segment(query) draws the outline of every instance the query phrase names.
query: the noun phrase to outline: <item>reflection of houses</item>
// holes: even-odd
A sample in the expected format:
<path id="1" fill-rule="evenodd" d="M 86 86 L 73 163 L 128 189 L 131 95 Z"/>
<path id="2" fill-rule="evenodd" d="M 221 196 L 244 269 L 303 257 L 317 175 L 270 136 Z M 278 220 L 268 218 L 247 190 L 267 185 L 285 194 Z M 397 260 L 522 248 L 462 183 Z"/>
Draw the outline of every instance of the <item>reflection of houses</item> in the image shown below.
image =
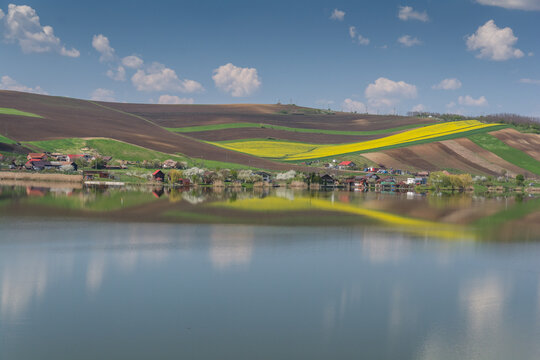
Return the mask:
<path id="1" fill-rule="evenodd" d="M 46 194 L 49 190 L 46 188 L 29 186 L 27 187 L 26 188 L 26 192 L 27 196 L 42 197 L 46 195 Z"/>
<path id="2" fill-rule="evenodd" d="M 161 182 L 163 182 L 165 178 L 165 175 L 161 170 L 157 170 L 153 173 L 152 174 L 153 180 Z"/>
<path id="3" fill-rule="evenodd" d="M 162 187 L 158 188 L 156 188 L 152 191 L 153 195 L 157 198 L 160 198 L 164 193 L 164 188 Z"/>

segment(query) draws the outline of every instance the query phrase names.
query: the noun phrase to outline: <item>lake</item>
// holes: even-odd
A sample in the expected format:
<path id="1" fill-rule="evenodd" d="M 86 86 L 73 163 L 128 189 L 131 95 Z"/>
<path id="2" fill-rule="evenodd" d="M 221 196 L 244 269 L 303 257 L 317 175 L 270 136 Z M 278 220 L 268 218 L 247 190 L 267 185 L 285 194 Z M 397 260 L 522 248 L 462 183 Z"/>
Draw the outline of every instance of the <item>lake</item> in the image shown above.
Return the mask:
<path id="1" fill-rule="evenodd" d="M 0 359 L 424 359 L 540 359 L 540 199 L 528 196 L 492 197 L 340 192 L 311 192 L 282 189 L 254 191 L 172 190 L 159 188 L 92 189 L 40 186 L 0 186 Z"/>

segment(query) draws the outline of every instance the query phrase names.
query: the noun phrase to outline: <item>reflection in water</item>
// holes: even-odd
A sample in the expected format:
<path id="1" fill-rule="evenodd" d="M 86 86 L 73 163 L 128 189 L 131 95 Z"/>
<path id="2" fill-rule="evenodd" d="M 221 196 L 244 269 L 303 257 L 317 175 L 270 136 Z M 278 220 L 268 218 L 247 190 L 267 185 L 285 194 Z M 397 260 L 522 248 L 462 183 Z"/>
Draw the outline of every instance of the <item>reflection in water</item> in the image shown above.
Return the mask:
<path id="1" fill-rule="evenodd" d="M 372 234 L 369 236 L 365 237 L 362 243 L 362 253 L 368 258 L 371 263 L 390 263 L 388 262 L 396 263 L 405 257 L 407 257 L 410 251 L 410 242 L 401 236 L 391 236 L 379 234 L 377 237 Z"/>
<path id="2" fill-rule="evenodd" d="M 114 188 L 51 189 L 44 187 L 19 188 L 15 186 L 0 187 L 0 215 L 11 216 L 89 217 L 121 222 L 143 221 L 148 222 L 160 222 L 242 224 L 332 226 L 355 225 L 381 228 L 398 233 L 405 232 L 419 236 L 453 240 L 476 240 L 489 241 L 540 240 L 540 198 L 516 196 L 485 198 L 463 194 L 452 196 L 388 193 L 363 193 L 344 191 L 314 192 L 282 188 L 251 191 L 239 189 L 216 192 L 211 189 L 181 189 L 134 187 Z"/>
<path id="3" fill-rule="evenodd" d="M 254 236 L 253 232 L 253 228 L 244 228 L 233 226 L 212 226 L 210 237 L 211 241 L 210 246 L 210 257 L 213 267 L 219 269 L 224 269 L 236 265 L 249 265 L 252 257 Z"/>
<path id="4" fill-rule="evenodd" d="M 22 219 L 14 222 L 0 221 L 0 288 L 1 292 L 0 334 L 11 334 L 2 340 L 0 358 L 32 359 L 41 358 L 42 344 L 46 344 L 49 358 L 115 358 L 117 353 L 131 359 L 150 358 L 157 347 L 166 358 L 272 358 L 346 359 L 355 358 L 360 352 L 367 358 L 432 359 L 504 359 L 508 358 L 533 359 L 540 353 L 538 316 L 540 300 L 540 243 L 514 244 L 446 242 L 355 227 L 267 227 L 228 225 L 184 225 L 89 222 L 54 222 Z M 77 344 L 78 355 L 65 356 L 66 344 Z M 78 319 L 75 327 L 72 318 L 74 313 Z"/>

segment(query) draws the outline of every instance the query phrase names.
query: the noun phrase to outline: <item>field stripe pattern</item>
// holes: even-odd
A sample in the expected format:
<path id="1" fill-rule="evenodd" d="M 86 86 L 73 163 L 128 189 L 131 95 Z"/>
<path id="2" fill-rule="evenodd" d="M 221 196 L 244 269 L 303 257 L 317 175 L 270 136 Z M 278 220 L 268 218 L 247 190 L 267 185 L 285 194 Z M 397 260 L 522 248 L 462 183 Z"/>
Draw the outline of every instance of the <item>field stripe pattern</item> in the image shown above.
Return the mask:
<path id="1" fill-rule="evenodd" d="M 433 140 L 447 136 L 500 126 L 499 124 L 485 124 L 475 120 L 462 121 L 443 123 L 419 128 L 377 139 L 356 143 L 333 145 L 322 145 L 290 142 L 284 141 L 268 141 L 262 140 L 219 143 L 212 143 L 212 144 L 231 150 L 242 152 L 261 157 L 279 159 L 287 161 L 292 161 L 323 158 L 344 154 L 366 151 L 404 145 L 426 140 Z"/>

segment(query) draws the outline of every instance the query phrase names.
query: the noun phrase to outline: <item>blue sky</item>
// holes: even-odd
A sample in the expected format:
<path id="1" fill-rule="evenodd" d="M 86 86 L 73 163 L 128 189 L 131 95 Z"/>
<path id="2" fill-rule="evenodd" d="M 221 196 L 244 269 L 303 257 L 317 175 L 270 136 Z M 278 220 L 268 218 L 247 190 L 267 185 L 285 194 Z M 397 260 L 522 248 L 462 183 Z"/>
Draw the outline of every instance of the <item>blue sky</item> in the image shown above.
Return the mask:
<path id="1" fill-rule="evenodd" d="M 39 92 L 55 95 L 131 102 L 196 103 L 293 103 L 300 105 L 372 113 L 405 113 L 413 109 L 470 114 L 510 112 L 540 117 L 540 41 L 540 0 L 510 0 L 328 1 L 151 1 L 96 1 L 90 2 L 44 0 L 15 3 L 0 1 L 0 88 Z"/>

